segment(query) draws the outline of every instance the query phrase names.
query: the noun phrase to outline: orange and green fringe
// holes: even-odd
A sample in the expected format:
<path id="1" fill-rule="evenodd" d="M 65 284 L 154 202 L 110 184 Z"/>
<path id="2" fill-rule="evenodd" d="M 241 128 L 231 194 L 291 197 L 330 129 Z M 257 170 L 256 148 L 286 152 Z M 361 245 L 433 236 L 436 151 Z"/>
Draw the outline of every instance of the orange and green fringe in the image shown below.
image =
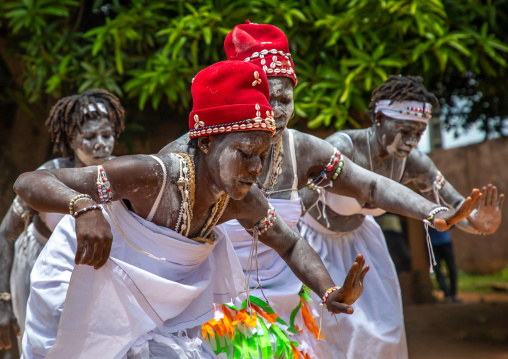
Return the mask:
<path id="1" fill-rule="evenodd" d="M 297 314 L 301 310 L 306 328 L 313 333 L 315 338 L 318 339 L 319 329 L 314 319 L 311 315 L 306 302 L 311 300 L 309 294 L 310 290 L 304 287 L 300 293 L 300 303 L 291 313 L 289 325 L 279 317 L 267 303 L 257 297 L 249 296 L 253 315 L 250 315 L 246 309 L 247 301 L 243 302 L 240 308 L 230 305 L 222 305 L 224 317 L 218 321 L 213 319 L 202 326 L 202 334 L 217 355 L 221 353 L 226 353 L 229 359 L 271 359 L 275 358 L 284 359 L 308 359 L 307 355 L 298 351 L 298 342 L 291 340 L 290 336 L 302 331 L 294 323 Z M 238 328 L 242 326 L 258 329 L 257 333 L 246 335 Z M 276 345 L 273 351 L 271 337 L 275 339 Z M 230 309 L 236 312 L 233 318 Z"/>

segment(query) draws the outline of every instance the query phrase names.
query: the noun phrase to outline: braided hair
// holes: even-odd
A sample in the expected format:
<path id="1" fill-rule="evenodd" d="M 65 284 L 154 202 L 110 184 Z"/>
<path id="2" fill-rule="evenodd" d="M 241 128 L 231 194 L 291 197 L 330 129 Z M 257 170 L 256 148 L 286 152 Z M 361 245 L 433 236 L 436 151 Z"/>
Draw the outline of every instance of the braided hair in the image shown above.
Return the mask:
<path id="1" fill-rule="evenodd" d="M 95 89 L 83 93 L 62 98 L 53 106 L 45 123 L 51 135 L 51 140 L 53 143 L 53 152 L 61 152 L 64 157 L 68 157 L 72 155 L 73 151 L 70 146 L 69 141 L 76 130 L 81 131 L 82 126 L 86 121 L 106 118 L 114 124 L 115 137 L 118 137 L 124 129 L 124 109 L 116 96 L 105 90 L 99 89 Z M 89 110 L 92 104 L 96 111 Z M 101 112 L 101 108 L 106 108 L 106 113 Z M 99 107 L 98 103 L 105 107 Z"/>
<path id="2" fill-rule="evenodd" d="M 423 84 L 423 79 L 419 76 L 404 76 L 400 75 L 398 76 L 390 75 L 386 81 L 373 91 L 369 105 L 369 109 L 373 112 L 378 101 L 383 100 L 388 100 L 401 102 L 402 101 L 409 101 L 428 102 L 434 106 L 438 106 L 438 101 L 434 94 L 428 91 Z"/>

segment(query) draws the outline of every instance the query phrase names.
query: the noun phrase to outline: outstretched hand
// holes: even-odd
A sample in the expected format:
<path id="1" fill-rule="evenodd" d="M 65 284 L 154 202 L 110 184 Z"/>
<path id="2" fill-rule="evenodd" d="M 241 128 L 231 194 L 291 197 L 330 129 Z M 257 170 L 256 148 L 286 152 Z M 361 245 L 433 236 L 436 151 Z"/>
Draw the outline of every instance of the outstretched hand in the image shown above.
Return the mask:
<path id="1" fill-rule="evenodd" d="M 471 214 L 468 219 L 471 224 L 478 231 L 485 234 L 491 234 L 495 232 L 501 224 L 501 213 L 505 197 L 503 193 L 498 196 L 497 187 L 490 184 L 488 186 L 482 188 L 482 198 L 476 211 Z"/>
<path id="2" fill-rule="evenodd" d="M 358 254 L 355 261 L 351 267 L 347 275 L 343 285 L 339 290 L 333 292 L 328 296 L 326 304 L 327 309 L 332 313 L 343 313 L 352 314 L 354 310 L 351 305 L 358 299 L 363 292 L 363 280 L 370 267 L 365 265 L 365 260 L 362 254 Z"/>
<path id="3" fill-rule="evenodd" d="M 19 326 L 13 313 L 11 303 L 0 300 L 0 350 L 5 349 L 10 349 L 12 345 L 10 331 L 11 325 L 15 334 L 19 336 Z"/>
<path id="4" fill-rule="evenodd" d="M 473 189 L 471 195 L 465 199 L 465 200 L 459 208 L 455 210 L 445 211 L 440 212 L 435 215 L 434 224 L 435 228 L 439 231 L 443 231 L 447 230 L 452 226 L 458 222 L 469 216 L 473 210 L 477 207 L 480 202 L 482 195 L 478 189 Z"/>
<path id="5" fill-rule="evenodd" d="M 113 238 L 109 224 L 100 210 L 94 210 L 83 213 L 76 217 L 76 225 L 77 248 L 75 258 L 75 263 L 93 266 L 97 269 L 101 268 L 108 260 L 111 250 Z"/>

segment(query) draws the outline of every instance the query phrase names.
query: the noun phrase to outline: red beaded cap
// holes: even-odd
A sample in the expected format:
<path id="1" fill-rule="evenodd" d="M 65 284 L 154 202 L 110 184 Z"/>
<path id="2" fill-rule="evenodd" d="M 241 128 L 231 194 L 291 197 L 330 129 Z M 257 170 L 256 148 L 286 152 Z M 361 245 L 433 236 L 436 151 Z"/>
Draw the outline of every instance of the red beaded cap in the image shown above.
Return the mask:
<path id="1" fill-rule="evenodd" d="M 270 131 L 273 135 L 276 129 L 272 110 L 269 104 L 269 90 L 266 75 L 255 65 L 247 62 L 229 61 L 223 61 L 208 67 L 198 73 L 192 83 L 193 109 L 189 117 L 190 138 L 222 133 L 256 130 Z"/>
<path id="2" fill-rule="evenodd" d="M 245 24 L 236 25 L 231 32 L 226 37 L 224 45 L 228 60 L 238 60 L 253 63 L 261 67 L 268 76 L 283 76 L 291 78 L 296 86 L 297 82 L 293 61 L 289 52 L 288 41 L 283 31 L 273 25 L 263 24 L 254 24 L 247 20 Z"/>

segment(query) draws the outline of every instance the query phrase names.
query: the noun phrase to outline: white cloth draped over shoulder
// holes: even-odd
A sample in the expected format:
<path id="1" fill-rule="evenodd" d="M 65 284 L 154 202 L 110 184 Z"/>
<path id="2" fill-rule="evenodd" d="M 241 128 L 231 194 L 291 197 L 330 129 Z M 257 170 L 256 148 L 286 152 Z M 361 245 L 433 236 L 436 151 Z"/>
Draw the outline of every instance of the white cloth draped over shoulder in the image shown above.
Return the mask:
<path id="1" fill-rule="evenodd" d="M 217 241 L 212 245 L 195 242 L 167 228 L 158 226 L 130 212 L 122 201 L 112 203 L 112 210 L 120 226 L 134 244 L 146 251 L 166 260 L 158 261 L 136 251 L 121 237 L 108 214 L 103 210 L 104 215 L 110 224 L 114 239 L 110 258 L 104 267 L 98 270 L 86 265 L 74 266 L 74 257 L 77 245 L 74 219 L 67 215 L 58 225 L 36 263 L 32 275 L 32 288 L 28 304 L 26 330 L 23 340 L 23 358 L 123 358 L 133 345 L 152 331 L 158 333 L 174 333 L 201 325 L 213 317 L 213 303 L 233 302 L 244 284 L 244 277 L 232 247 L 220 230 L 215 230 Z"/>
<path id="2" fill-rule="evenodd" d="M 302 287 L 302 283 L 291 270 L 285 262 L 274 249 L 260 242 L 258 245 L 257 266 L 257 274 L 256 271 L 256 259 L 252 260 L 252 269 L 250 265 L 250 258 L 251 248 L 253 240 L 251 235 L 235 219 L 218 226 L 227 236 L 233 245 L 236 254 L 240 262 L 246 278 L 250 277 L 248 285 L 252 290 L 248 294 L 266 301 L 283 320 L 289 320 L 291 312 L 300 302 L 300 298 L 298 294 Z M 301 215 L 301 209 L 300 198 L 291 200 L 275 199 L 267 199 L 276 211 L 292 229 L 296 229 L 296 225 Z M 257 275 L 259 275 L 260 282 L 262 289 L 258 288 L 258 284 Z"/>
<path id="3" fill-rule="evenodd" d="M 300 302 L 299 293 L 302 287 L 301 282 L 274 249 L 262 243 L 258 243 L 257 258 L 253 260 L 251 265 L 250 257 L 252 242 L 252 236 L 235 219 L 219 226 L 232 243 L 245 275 L 249 280 L 248 286 L 253 289 L 249 294 L 267 301 L 274 311 L 284 320 L 289 320 L 291 312 Z M 277 199 L 269 198 L 268 201 L 279 215 L 291 229 L 295 230 L 302 213 L 300 198 L 298 194 L 298 185 L 297 166 L 293 130 L 287 129 L 289 147 L 284 161 L 291 161 L 293 173 L 293 180 L 292 187 L 286 190 L 291 193 L 290 199 Z M 260 288 L 257 276 L 259 276 Z"/>

